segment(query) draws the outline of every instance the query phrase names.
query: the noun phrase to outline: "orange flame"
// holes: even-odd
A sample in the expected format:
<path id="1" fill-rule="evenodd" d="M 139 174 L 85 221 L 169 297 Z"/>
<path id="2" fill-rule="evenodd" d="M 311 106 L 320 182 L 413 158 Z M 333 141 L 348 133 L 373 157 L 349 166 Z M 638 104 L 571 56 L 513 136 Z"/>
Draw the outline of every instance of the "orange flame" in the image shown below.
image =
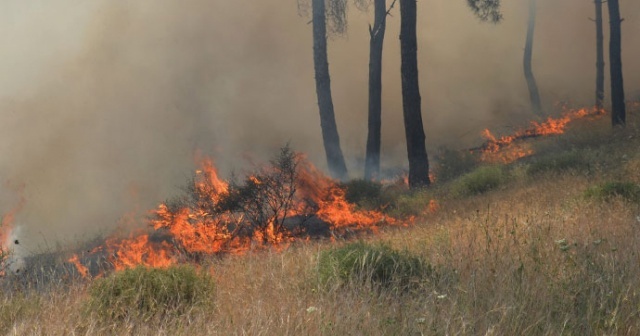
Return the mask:
<path id="1" fill-rule="evenodd" d="M 5 276 L 4 268 L 6 259 L 10 250 L 9 246 L 11 245 L 11 235 L 16 216 L 23 208 L 26 203 L 26 199 L 23 197 L 25 185 L 12 186 L 8 181 L 5 185 L 20 195 L 17 204 L 6 213 L 2 218 L 0 222 L 0 277 Z"/>
<path id="2" fill-rule="evenodd" d="M 518 131 L 511 135 L 497 137 L 487 129 L 482 132 L 482 136 L 487 141 L 479 148 L 482 152 L 482 161 L 495 162 L 509 163 L 521 158 L 532 155 L 535 152 L 524 143 L 518 146 L 514 145 L 514 141 L 543 136 L 563 134 L 566 130 L 568 124 L 575 120 L 591 116 L 596 117 L 606 114 L 604 110 L 592 108 L 592 109 L 583 108 L 576 110 L 569 110 L 560 117 L 556 118 L 548 117 L 544 122 L 531 122 L 530 127 L 524 130 Z"/>
<path id="3" fill-rule="evenodd" d="M 278 249 L 285 248 L 293 239 L 308 240 L 308 237 L 286 234 L 283 230 L 284 219 L 280 217 L 271 217 L 265 226 L 258 228 L 250 236 L 239 234 L 235 230 L 248 222 L 242 213 L 216 211 L 218 203 L 229 193 L 229 184 L 220 178 L 213 163 L 209 158 L 200 161 L 201 169 L 197 170 L 193 186 L 198 197 L 189 204 L 173 206 L 163 203 L 152 211 L 153 219 L 149 220 L 149 231 L 130 235 L 128 238 L 112 237 L 107 239 L 104 245 L 88 253 L 107 253 L 107 259 L 116 271 L 117 270 L 143 265 L 154 267 L 166 267 L 181 261 L 201 255 L 210 255 L 218 253 L 240 253 L 256 246 L 272 246 Z M 382 223 L 394 225 L 397 221 L 379 212 L 359 210 L 345 199 L 345 190 L 335 181 L 321 173 L 309 162 L 300 157 L 295 186 L 287 187 L 286 191 L 295 190 L 291 206 L 281 211 L 280 216 L 306 218 L 314 216 L 328 224 L 331 230 L 340 232 L 344 230 L 377 232 L 377 226 Z M 80 261 L 79 256 L 75 255 L 68 261 L 77 266 L 80 275 L 89 276 L 89 271 Z M 249 176 L 248 180 L 257 185 L 268 182 L 256 176 Z"/>

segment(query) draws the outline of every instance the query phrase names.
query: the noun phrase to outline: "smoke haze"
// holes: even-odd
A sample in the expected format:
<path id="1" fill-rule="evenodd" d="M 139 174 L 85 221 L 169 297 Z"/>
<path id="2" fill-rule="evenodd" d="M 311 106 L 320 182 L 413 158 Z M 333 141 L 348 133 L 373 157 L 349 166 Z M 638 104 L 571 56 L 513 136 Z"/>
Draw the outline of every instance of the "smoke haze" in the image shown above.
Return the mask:
<path id="1" fill-rule="evenodd" d="M 34 246 L 47 241 L 69 240 L 111 229 L 125 213 L 146 210 L 177 193 L 193 169 L 196 149 L 214 157 L 223 174 L 246 167 L 247 159 L 259 161 L 271 156 L 279 146 L 290 140 L 295 149 L 306 153 L 322 169 L 325 165 L 315 93 L 310 18 L 299 16 L 295 0 L 236 0 L 232 1 L 188 0 L 86 1 L 68 0 L 7 0 L 0 3 L 0 74 L 0 179 L 25 184 L 26 205 L 17 218 L 25 242 Z M 504 22 L 496 26 L 476 21 L 463 0 L 431 0 L 419 2 L 419 54 L 423 113 L 428 148 L 469 146 L 480 142 L 479 133 L 485 126 L 500 131 L 533 118 L 528 111 L 528 94 L 522 72 L 522 56 L 526 29 L 527 3 L 523 0 L 504 2 Z M 595 71 L 595 30 L 592 0 L 539 0 L 533 66 L 546 108 L 561 100 L 587 106 L 593 103 Z M 362 13 L 351 7 L 348 36 L 330 39 L 329 53 L 335 109 L 343 148 L 353 176 L 360 176 L 366 137 L 369 28 L 372 13 Z M 388 22 L 383 65 L 383 164 L 389 167 L 406 165 L 399 68 L 399 14 L 396 8 Z M 620 0 L 623 22 L 623 61 L 627 99 L 637 99 L 640 92 L 640 44 L 640 1 Z M 15 197 L 10 190 L 1 190 L 0 214 L 13 207 Z"/>

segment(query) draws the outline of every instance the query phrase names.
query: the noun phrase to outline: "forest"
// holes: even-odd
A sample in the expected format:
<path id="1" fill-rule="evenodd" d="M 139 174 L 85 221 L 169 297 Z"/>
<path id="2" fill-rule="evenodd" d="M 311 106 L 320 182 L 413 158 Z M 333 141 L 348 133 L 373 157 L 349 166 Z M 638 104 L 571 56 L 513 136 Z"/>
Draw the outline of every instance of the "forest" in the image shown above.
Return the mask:
<path id="1" fill-rule="evenodd" d="M 0 44 L 4 46 L 0 125 L 0 332 L 9 335 L 121 334 L 128 335 L 236 334 L 383 335 L 587 335 L 640 333 L 640 234 L 640 43 L 640 4 L 632 0 L 523 0 L 513 1 L 319 0 L 210 2 L 204 0 L 115 2 L 104 0 L 80 4 L 68 0 L 54 2 L 6 2 L 0 17 Z"/>

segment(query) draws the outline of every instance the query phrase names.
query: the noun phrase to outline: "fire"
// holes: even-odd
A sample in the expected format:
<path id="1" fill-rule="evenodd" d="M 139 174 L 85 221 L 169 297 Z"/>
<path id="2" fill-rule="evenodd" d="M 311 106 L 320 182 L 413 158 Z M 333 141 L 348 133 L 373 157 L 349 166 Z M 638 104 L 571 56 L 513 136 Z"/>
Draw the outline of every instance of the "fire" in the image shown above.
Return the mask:
<path id="1" fill-rule="evenodd" d="M 376 211 L 359 210 L 345 199 L 345 191 L 338 183 L 322 173 L 304 158 L 296 154 L 294 170 L 285 170 L 289 167 L 267 167 L 246 178 L 244 189 L 221 179 L 211 159 L 202 159 L 194 177 L 189 197 L 174 204 L 163 203 L 153 210 L 147 224 L 149 230 L 132 234 L 125 238 L 114 236 L 107 239 L 103 245 L 88 254 L 103 253 L 114 269 L 118 270 L 143 265 L 154 267 L 166 267 L 176 263 L 191 260 L 197 261 L 201 256 L 223 253 L 240 253 L 255 248 L 272 247 L 278 249 L 286 248 L 293 240 L 305 241 L 311 239 L 300 225 L 313 216 L 328 226 L 330 231 L 338 234 L 357 231 L 375 232 L 380 224 L 396 225 L 398 221 Z M 75 255 L 68 261 L 75 266 L 82 277 L 90 276 L 88 268 L 81 263 L 79 256 Z M 246 200 L 245 194 L 250 193 Z"/>
<path id="2" fill-rule="evenodd" d="M 21 211 L 25 204 L 26 200 L 23 194 L 25 185 L 12 186 L 8 181 L 5 186 L 13 190 L 20 195 L 17 204 L 6 213 L 2 218 L 0 222 L 0 277 L 5 276 L 4 270 L 5 262 L 10 252 L 10 247 L 12 244 L 12 232 L 15 221 L 16 215 Z"/>
<path id="3" fill-rule="evenodd" d="M 482 132 L 482 137 L 486 139 L 485 143 L 479 147 L 471 149 L 472 152 L 478 151 L 482 152 L 482 161 L 509 163 L 524 157 L 532 155 L 535 152 L 526 144 L 515 144 L 519 140 L 523 140 L 543 136 L 563 134 L 566 130 L 568 124 L 575 120 L 587 117 L 597 117 L 605 114 L 604 110 L 592 108 L 592 109 L 583 108 L 575 110 L 569 110 L 560 117 L 556 118 L 548 117 L 544 122 L 531 122 L 530 127 L 510 135 L 498 137 L 487 129 Z"/>

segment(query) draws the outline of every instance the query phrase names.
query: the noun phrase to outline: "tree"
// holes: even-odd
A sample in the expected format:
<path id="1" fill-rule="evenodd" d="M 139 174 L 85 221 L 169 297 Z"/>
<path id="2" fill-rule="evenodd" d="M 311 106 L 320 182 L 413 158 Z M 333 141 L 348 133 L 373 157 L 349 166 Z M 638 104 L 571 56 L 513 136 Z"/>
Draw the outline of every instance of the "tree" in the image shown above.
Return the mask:
<path id="1" fill-rule="evenodd" d="M 501 7 L 501 0 L 467 0 L 467 4 L 475 15 L 482 21 L 489 21 L 495 23 L 497 23 L 501 21 L 503 17 L 500 11 Z"/>
<path id="2" fill-rule="evenodd" d="M 339 135 L 336 122 L 333 102 L 332 98 L 329 68 L 327 52 L 327 9 L 325 0 L 312 0 L 313 45 L 314 55 L 314 64 L 316 88 L 324 147 L 329 168 L 332 177 L 339 179 L 346 179 L 348 174 L 343 154 L 341 149 Z M 329 17 L 334 21 L 334 27 L 339 30 L 347 26 L 344 17 L 346 10 L 346 1 L 342 0 L 329 0 Z"/>
<path id="3" fill-rule="evenodd" d="M 381 135 L 381 127 L 382 123 L 381 116 L 382 72 L 382 58 L 383 46 L 386 28 L 386 17 L 397 1 L 394 0 L 389 9 L 386 8 L 386 0 L 374 0 L 374 22 L 373 27 L 369 25 L 370 41 L 369 85 L 368 126 L 368 134 L 366 148 L 365 171 L 364 177 L 368 180 L 379 177 L 380 169 Z"/>
<path id="4" fill-rule="evenodd" d="M 538 88 L 532 69 L 532 56 L 536 14 L 536 0 L 529 0 L 529 11 L 525 49 L 523 63 L 525 76 L 529 91 L 531 105 L 533 112 L 537 115 L 542 115 L 541 101 Z"/>
<path id="5" fill-rule="evenodd" d="M 416 0 L 400 0 L 401 26 L 400 30 L 401 50 L 401 67 L 403 111 L 409 166 L 409 185 L 412 189 L 430 185 L 429 172 L 429 163 L 426 148 L 424 131 L 421 112 L 421 99 L 419 88 L 417 54 L 417 38 L 416 33 L 417 5 Z"/>
<path id="6" fill-rule="evenodd" d="M 596 51 L 597 56 L 596 65 L 596 80 L 595 103 L 596 110 L 603 110 L 604 92 L 604 71 L 605 65 L 604 60 L 603 35 L 602 0 L 594 0 L 595 6 L 595 13 L 596 33 Z"/>
<path id="7" fill-rule="evenodd" d="M 611 90 L 612 110 L 612 126 L 625 126 L 626 122 L 626 111 L 623 81 L 621 50 L 621 24 L 622 20 L 620 15 L 619 0 L 607 0 L 610 22 L 610 49 L 609 47 L 610 61 Z"/>

